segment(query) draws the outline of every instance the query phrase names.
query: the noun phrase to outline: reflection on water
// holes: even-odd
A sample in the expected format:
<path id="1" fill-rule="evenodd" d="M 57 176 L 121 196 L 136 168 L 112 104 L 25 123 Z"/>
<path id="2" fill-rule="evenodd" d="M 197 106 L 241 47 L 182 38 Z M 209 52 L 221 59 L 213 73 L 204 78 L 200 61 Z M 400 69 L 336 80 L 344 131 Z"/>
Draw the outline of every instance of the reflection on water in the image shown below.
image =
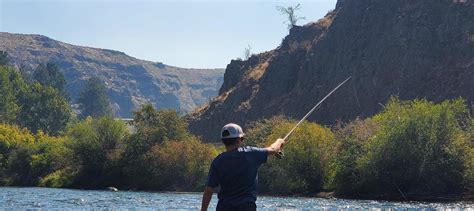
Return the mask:
<path id="1" fill-rule="evenodd" d="M 103 209 L 195 209 L 200 209 L 201 197 L 201 193 L 161 193 L 139 192 L 120 192 L 98 191 L 43 188 L 12 188 L 6 187 L 0 189 L 0 208 L 45 209 L 90 209 L 94 208 Z M 442 203 L 430 203 L 408 202 L 404 203 L 396 202 L 386 202 L 366 200 L 321 199 L 296 197 L 287 198 L 283 197 L 259 197 L 257 204 L 259 209 L 283 210 L 310 209 L 322 209 L 326 210 L 347 209 L 390 209 L 395 210 L 418 209 L 424 210 L 439 209 L 466 210 L 474 210 L 474 202 Z M 217 199 L 215 193 L 211 205 L 211 209 L 215 207 Z"/>

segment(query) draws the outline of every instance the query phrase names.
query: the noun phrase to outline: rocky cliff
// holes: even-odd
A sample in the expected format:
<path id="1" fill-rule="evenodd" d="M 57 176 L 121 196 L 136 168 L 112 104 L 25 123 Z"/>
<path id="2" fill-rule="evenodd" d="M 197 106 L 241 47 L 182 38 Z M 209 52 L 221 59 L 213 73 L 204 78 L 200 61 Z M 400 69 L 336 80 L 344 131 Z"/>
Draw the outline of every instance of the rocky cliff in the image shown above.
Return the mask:
<path id="1" fill-rule="evenodd" d="M 437 1 L 419 0 L 344 0 L 337 3 L 337 8 L 315 23 L 293 27 L 288 35 L 277 49 L 250 57 L 247 61 L 231 61 L 226 70 L 223 84 L 217 97 L 188 116 L 190 123 L 190 130 L 210 142 L 219 141 L 219 129 L 227 122 L 233 122 L 244 125 L 252 121 L 281 114 L 299 119 L 325 95 L 339 83 L 349 76 L 354 77 L 323 104 L 319 111 L 311 116 L 310 120 L 325 124 L 331 124 L 338 120 L 347 120 L 372 115 L 379 111 L 390 96 L 397 95 L 403 100 L 418 98 L 424 98 L 437 102 L 447 99 L 462 97 L 472 104 L 474 97 L 474 3 L 470 1 L 441 0 Z"/>
<path id="2" fill-rule="evenodd" d="M 108 94 L 120 117 L 130 117 L 133 110 L 143 103 L 152 103 L 158 108 L 171 108 L 183 111 L 188 111 L 206 102 L 212 97 L 217 96 L 217 91 L 222 82 L 223 69 L 187 69 L 165 65 L 164 63 L 145 61 L 131 57 L 122 52 L 111 50 L 77 46 L 57 41 L 41 35 L 31 35 L 4 33 L 0 32 L 0 49 L 8 53 L 12 64 L 27 70 L 33 70 L 39 63 L 50 62 L 56 63 L 63 72 L 68 83 L 67 88 L 71 93 L 73 101 L 77 97 L 84 80 L 92 76 L 97 76 L 105 82 L 108 89 Z"/>

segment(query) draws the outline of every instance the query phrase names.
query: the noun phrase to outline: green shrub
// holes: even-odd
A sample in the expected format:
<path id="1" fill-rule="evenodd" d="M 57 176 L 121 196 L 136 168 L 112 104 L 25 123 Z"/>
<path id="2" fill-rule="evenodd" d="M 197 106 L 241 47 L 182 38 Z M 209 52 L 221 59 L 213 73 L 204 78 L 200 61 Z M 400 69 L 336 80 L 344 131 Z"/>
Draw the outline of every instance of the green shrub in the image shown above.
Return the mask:
<path id="1" fill-rule="evenodd" d="M 468 129 L 468 133 L 466 133 L 466 141 L 464 146 L 462 146 L 466 149 L 465 158 L 464 158 L 466 169 L 464 173 L 465 186 L 469 194 L 474 194 L 474 118 L 471 117 L 470 122 Z"/>
<path id="2" fill-rule="evenodd" d="M 67 134 L 69 138 L 67 147 L 71 149 L 73 156 L 73 165 L 78 171 L 78 176 L 75 181 L 75 185 L 86 187 L 100 187 L 116 185 L 118 179 L 123 178 L 119 169 L 121 166 L 120 161 L 125 143 L 131 133 L 124 122 L 119 120 L 115 120 L 110 117 L 102 117 L 96 120 L 88 116 L 84 121 L 70 127 Z"/>
<path id="3" fill-rule="evenodd" d="M 380 196 L 389 196 L 398 197 L 408 195 L 429 195 L 459 193 L 463 191 L 465 184 L 465 178 L 469 168 L 466 164 L 472 151 L 472 138 L 467 137 L 465 128 L 469 120 L 469 114 L 466 106 L 462 100 L 447 101 L 437 104 L 432 103 L 425 100 L 418 100 L 402 102 L 396 98 L 392 98 L 381 113 L 377 114 L 370 120 L 365 120 L 363 124 L 355 123 L 356 129 L 364 127 L 376 128 L 374 133 L 371 129 L 367 136 L 362 137 L 356 134 L 357 130 L 346 129 L 350 132 L 342 139 L 344 143 L 353 143 L 351 144 L 343 144 L 339 154 L 340 160 L 338 170 L 338 191 L 342 194 L 376 194 Z M 375 127 L 368 126 L 373 121 L 377 126 Z"/>
<path id="4" fill-rule="evenodd" d="M 167 141 L 161 144 L 155 145 L 146 155 L 146 159 L 153 174 L 148 179 L 149 188 L 157 190 L 180 191 L 201 191 L 204 187 L 205 182 L 207 178 L 207 174 L 209 166 L 213 158 L 217 155 L 217 151 L 212 145 L 204 144 L 196 139 L 192 139 L 184 141 Z"/>
<path id="5" fill-rule="evenodd" d="M 40 178 L 56 170 L 65 166 L 65 157 L 68 153 L 64 145 L 64 138 L 60 137 L 51 137 L 40 131 L 35 135 L 31 134 L 27 129 L 20 129 L 16 126 L 8 125 L 0 125 L 0 161 L 1 165 L 0 172 L 0 177 L 4 185 L 15 185 L 26 186 L 37 185 Z"/>
<path id="6" fill-rule="evenodd" d="M 361 185 L 360 174 L 357 168 L 357 160 L 368 152 L 364 147 L 369 138 L 373 136 L 377 129 L 377 124 L 371 119 L 362 120 L 358 119 L 343 125 L 339 124 L 334 127 L 334 131 L 336 138 L 341 142 L 336 155 L 337 159 L 335 164 L 336 172 L 334 179 L 334 188 L 339 195 L 352 195 L 359 191 Z"/>
<path id="7" fill-rule="evenodd" d="M 18 178 L 24 176 L 19 172 L 11 172 L 17 170 L 22 170 L 12 164 L 16 163 L 21 164 L 25 164 L 26 172 L 30 168 L 28 161 L 22 162 L 13 159 L 19 158 L 23 158 L 27 159 L 29 158 L 24 156 L 26 149 L 31 147 L 35 142 L 35 138 L 28 130 L 17 127 L 12 125 L 0 124 L 0 173 L 1 185 L 15 185 L 16 180 L 14 181 L 13 177 Z"/>
<path id="8" fill-rule="evenodd" d="M 40 179 L 38 186 L 56 188 L 61 188 L 68 187 L 72 185 L 76 174 L 65 169 L 60 169 L 51 173 Z"/>
<path id="9" fill-rule="evenodd" d="M 259 176 L 259 187 L 261 191 L 273 194 L 301 194 L 316 193 L 331 187 L 334 170 L 335 154 L 338 144 L 335 139 L 333 133 L 327 128 L 318 125 L 314 123 L 305 122 L 287 139 L 287 143 L 284 147 L 285 156 L 282 160 L 274 159 L 269 159 L 267 164 L 262 167 Z M 281 117 L 265 120 L 255 124 L 247 133 L 248 143 L 255 143 L 261 147 L 269 145 L 278 138 L 282 138 L 297 122 L 285 119 Z"/>
<path id="10" fill-rule="evenodd" d="M 167 109 L 163 110 L 157 110 L 150 104 L 141 107 L 138 111 L 134 112 L 134 118 L 133 125 L 136 131 L 126 143 L 123 159 L 122 159 L 125 166 L 123 171 L 128 179 L 124 179 L 128 182 L 127 186 L 143 189 L 151 189 L 151 187 L 163 187 L 158 184 L 151 185 L 149 178 L 156 176 L 156 170 L 149 168 L 151 164 L 149 158 L 145 155 L 149 155 L 151 149 L 155 148 L 168 141 L 175 141 L 186 142 L 195 139 L 189 132 L 187 129 L 187 123 L 176 111 Z"/>

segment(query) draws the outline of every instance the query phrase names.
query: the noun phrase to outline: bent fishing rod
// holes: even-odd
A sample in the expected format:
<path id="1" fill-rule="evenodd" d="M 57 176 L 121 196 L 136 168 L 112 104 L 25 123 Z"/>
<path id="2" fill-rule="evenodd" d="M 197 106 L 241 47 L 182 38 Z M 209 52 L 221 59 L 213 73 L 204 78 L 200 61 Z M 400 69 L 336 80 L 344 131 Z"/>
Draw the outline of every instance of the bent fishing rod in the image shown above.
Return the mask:
<path id="1" fill-rule="evenodd" d="M 342 82 L 330 92 L 321 100 L 299 121 L 289 132 L 283 139 L 284 141 L 294 132 L 297 127 L 313 113 L 327 98 L 335 92 L 335 91 L 353 77 L 351 76 L 350 76 Z M 277 158 L 282 159 L 284 155 L 282 150 L 276 154 L 275 155 Z"/>

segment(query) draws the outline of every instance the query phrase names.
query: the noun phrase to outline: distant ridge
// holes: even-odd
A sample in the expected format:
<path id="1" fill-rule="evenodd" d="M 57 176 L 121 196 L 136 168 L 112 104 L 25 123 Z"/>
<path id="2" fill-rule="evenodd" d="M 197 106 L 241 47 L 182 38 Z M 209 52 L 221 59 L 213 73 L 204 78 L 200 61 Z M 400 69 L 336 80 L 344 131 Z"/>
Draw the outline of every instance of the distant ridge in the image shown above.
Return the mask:
<path id="1" fill-rule="evenodd" d="M 73 101 L 77 97 L 84 80 L 92 76 L 97 76 L 105 82 L 108 89 L 108 94 L 119 116 L 124 117 L 131 117 L 131 112 L 140 105 L 146 103 L 153 103 L 158 109 L 165 108 L 172 108 L 183 112 L 187 112 L 206 102 L 212 97 L 216 96 L 218 88 L 222 85 L 224 69 L 191 69 L 175 67 L 158 62 L 153 62 L 142 60 L 129 56 L 122 52 L 113 50 L 77 46 L 57 41 L 41 35 L 17 34 L 0 32 L 0 50 L 6 51 L 9 55 L 13 65 L 32 71 L 39 63 L 50 62 L 56 63 L 64 73 L 68 83 L 67 88 L 71 93 Z"/>

